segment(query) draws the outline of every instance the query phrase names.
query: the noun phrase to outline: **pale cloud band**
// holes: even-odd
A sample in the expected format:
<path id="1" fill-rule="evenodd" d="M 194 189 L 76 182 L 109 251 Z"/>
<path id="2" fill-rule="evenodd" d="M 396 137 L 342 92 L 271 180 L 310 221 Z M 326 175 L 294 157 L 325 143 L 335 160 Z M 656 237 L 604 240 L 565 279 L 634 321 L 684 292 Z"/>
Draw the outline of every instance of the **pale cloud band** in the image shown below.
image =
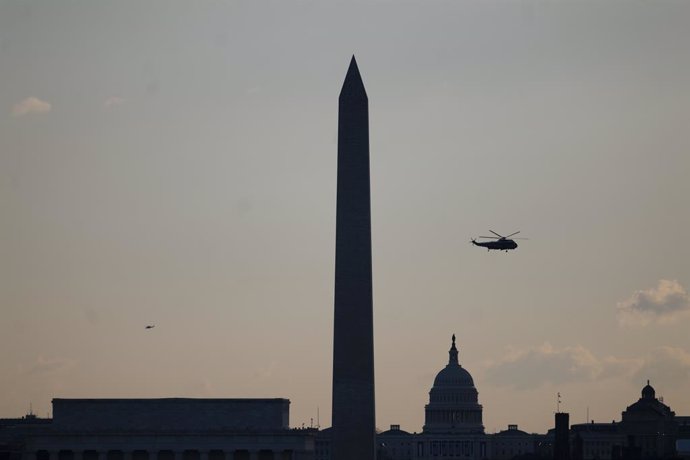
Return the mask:
<path id="1" fill-rule="evenodd" d="M 662 382 L 668 382 L 682 387 L 690 381 L 690 353 L 685 350 L 678 348 L 664 346 L 653 349 L 645 356 L 641 365 L 635 371 L 634 376 L 637 381 L 642 381 L 648 379 L 653 379 Z"/>
<path id="2" fill-rule="evenodd" d="M 617 307 L 619 323 L 626 325 L 646 325 L 652 322 L 663 323 L 671 322 L 690 313 L 690 296 L 685 288 L 677 280 L 665 280 L 661 279 L 656 287 L 635 292 L 630 298 L 618 303 Z"/>
<path id="3" fill-rule="evenodd" d="M 512 350 L 505 358 L 488 366 L 486 377 L 489 382 L 502 386 L 511 386 L 517 389 L 527 389 L 537 387 L 545 383 L 560 384 L 593 380 L 603 373 L 603 363 L 588 350 L 582 346 L 568 347 L 556 349 L 547 342 L 540 346 L 521 350 Z"/>
<path id="4" fill-rule="evenodd" d="M 19 117 L 31 114 L 42 114 L 50 112 L 52 108 L 51 104 L 48 102 L 35 97 L 31 96 L 15 104 L 12 108 L 12 115 L 15 117 Z"/>
<path id="5" fill-rule="evenodd" d="M 591 351 L 580 345 L 571 347 L 555 348 L 547 342 L 540 346 L 521 350 L 514 350 L 498 362 L 490 363 L 486 370 L 486 378 L 488 382 L 497 386 L 506 386 L 521 390 L 531 389 L 546 385 L 561 385 L 571 383 L 598 382 L 607 379 L 623 379 L 637 382 L 650 379 L 681 384 L 690 381 L 690 353 L 680 348 L 666 347 L 656 347 L 643 356 L 632 358 L 621 358 L 612 356 L 598 357 Z"/>

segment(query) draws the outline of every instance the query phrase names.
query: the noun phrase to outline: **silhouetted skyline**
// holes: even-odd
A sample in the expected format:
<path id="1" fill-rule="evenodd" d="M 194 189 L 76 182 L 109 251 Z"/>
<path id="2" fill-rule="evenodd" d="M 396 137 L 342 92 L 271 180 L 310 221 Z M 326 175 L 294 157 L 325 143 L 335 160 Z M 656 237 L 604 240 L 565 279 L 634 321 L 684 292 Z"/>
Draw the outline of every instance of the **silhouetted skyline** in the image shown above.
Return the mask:
<path id="1" fill-rule="evenodd" d="M 320 414 L 321 425 L 330 425 L 337 132 L 336 99 L 349 58 L 356 53 L 370 95 L 372 223 L 377 424 L 381 429 L 395 423 L 415 432 L 422 428 L 430 381 L 445 363 L 449 337 L 454 332 L 481 396 L 485 429 L 490 433 L 516 422 L 526 431 L 542 431 L 551 425 L 557 391 L 573 421 L 614 419 L 649 378 L 679 413 L 690 413 L 690 348 L 688 344 L 690 267 L 684 243 L 689 232 L 690 108 L 689 3 L 660 0 L 652 2 L 429 1 L 353 3 L 154 1 L 143 4 L 78 0 L 74 2 L 3 2 L 0 6 L 0 308 L 0 369 L 0 415 L 23 416 L 32 402 L 35 413 L 46 415 L 52 397 L 286 397 L 292 401 L 292 423 L 297 427 Z M 470 239 L 491 229 L 503 234 L 518 230 L 531 239 L 509 254 L 472 247 Z"/>

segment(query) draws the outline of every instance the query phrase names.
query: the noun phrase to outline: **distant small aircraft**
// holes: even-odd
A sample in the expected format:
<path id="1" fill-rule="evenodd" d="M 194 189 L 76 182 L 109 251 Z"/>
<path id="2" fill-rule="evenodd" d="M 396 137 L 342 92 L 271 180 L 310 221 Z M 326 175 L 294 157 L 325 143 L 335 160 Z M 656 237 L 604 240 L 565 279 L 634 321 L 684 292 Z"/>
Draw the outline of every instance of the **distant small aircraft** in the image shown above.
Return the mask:
<path id="1" fill-rule="evenodd" d="M 492 250 L 501 250 L 506 252 L 510 250 L 516 249 L 518 246 L 514 239 L 527 239 L 525 238 L 518 238 L 511 239 L 509 238 L 521 232 L 518 231 L 506 236 L 503 236 L 491 230 L 488 230 L 496 236 L 489 237 L 485 236 L 480 236 L 476 238 L 488 239 L 492 239 L 496 241 L 482 242 L 477 242 L 476 239 L 472 239 L 471 241 L 475 246 L 486 247 L 488 251 Z"/>
<path id="2" fill-rule="evenodd" d="M 155 325 L 148 325 L 144 328 L 147 329 L 151 329 L 155 327 Z"/>

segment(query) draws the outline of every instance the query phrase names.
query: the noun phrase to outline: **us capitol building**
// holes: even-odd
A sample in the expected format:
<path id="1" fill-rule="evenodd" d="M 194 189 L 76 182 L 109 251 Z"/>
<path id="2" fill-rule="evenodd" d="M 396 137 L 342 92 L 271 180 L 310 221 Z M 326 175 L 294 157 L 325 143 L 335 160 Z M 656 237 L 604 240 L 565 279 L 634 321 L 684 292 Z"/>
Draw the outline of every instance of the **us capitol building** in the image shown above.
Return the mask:
<path id="1" fill-rule="evenodd" d="M 429 403 L 425 407 L 425 421 L 422 433 L 418 435 L 411 435 L 394 426 L 379 435 L 379 443 L 380 457 L 407 459 L 434 458 L 462 458 L 471 460 L 488 458 L 488 439 L 484 431 L 482 416 L 482 406 L 478 401 L 478 393 L 471 375 L 459 362 L 455 336 L 453 334 L 448 363 L 436 376 L 429 394 Z"/>

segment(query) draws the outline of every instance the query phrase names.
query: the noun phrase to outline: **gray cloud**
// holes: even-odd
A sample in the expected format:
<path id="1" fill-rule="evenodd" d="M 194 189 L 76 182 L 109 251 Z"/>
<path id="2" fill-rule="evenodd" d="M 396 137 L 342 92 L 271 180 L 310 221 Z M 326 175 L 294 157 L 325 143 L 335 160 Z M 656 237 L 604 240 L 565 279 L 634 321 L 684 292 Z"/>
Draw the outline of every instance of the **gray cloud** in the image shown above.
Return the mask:
<path id="1" fill-rule="evenodd" d="M 505 358 L 489 365 L 486 371 L 487 381 L 495 385 L 512 387 L 516 389 L 527 389 L 534 388 L 547 384 L 562 384 L 576 382 L 584 382 L 632 375 L 641 364 L 639 360 L 611 357 L 599 358 L 587 349 L 579 345 L 573 347 L 555 348 L 548 343 L 538 347 L 512 351 Z"/>
<path id="2" fill-rule="evenodd" d="M 556 348 L 547 343 L 538 347 L 512 351 L 500 361 L 490 364 L 486 371 L 487 381 L 495 385 L 510 387 L 520 390 L 535 388 L 549 384 L 556 385 L 569 383 L 601 381 L 607 379 L 623 379 L 635 383 L 643 382 L 648 379 L 671 384 L 690 382 L 690 352 L 683 349 L 665 346 L 654 348 L 641 357 L 625 358 L 611 356 L 599 357 L 580 345 L 572 347 Z"/>
<path id="3" fill-rule="evenodd" d="M 593 380 L 597 375 L 602 374 L 603 364 L 590 351 L 580 346 L 557 349 L 546 343 L 538 347 L 519 351 L 514 351 L 502 360 L 489 366 L 486 376 L 488 381 L 497 385 L 510 386 L 519 389 L 527 389 L 539 386 L 546 383 L 559 384 L 568 382 Z"/>
<path id="4" fill-rule="evenodd" d="M 12 108 L 12 115 L 15 117 L 19 117 L 31 114 L 41 114 L 50 112 L 52 108 L 51 104 L 48 102 L 35 97 L 31 96 L 15 104 Z"/>
<path id="5" fill-rule="evenodd" d="M 684 383 L 690 382 L 690 353 L 680 348 L 668 347 L 659 347 L 650 351 L 645 357 L 641 365 L 634 374 L 636 381 L 644 381 L 648 379 L 675 385 L 680 385 Z"/>
<path id="6" fill-rule="evenodd" d="M 635 292 L 630 298 L 618 303 L 617 307 L 620 324 L 631 325 L 645 325 L 651 322 L 666 323 L 676 320 L 677 318 L 690 312 L 690 296 L 684 287 L 677 280 L 660 280 L 655 288 Z"/>

